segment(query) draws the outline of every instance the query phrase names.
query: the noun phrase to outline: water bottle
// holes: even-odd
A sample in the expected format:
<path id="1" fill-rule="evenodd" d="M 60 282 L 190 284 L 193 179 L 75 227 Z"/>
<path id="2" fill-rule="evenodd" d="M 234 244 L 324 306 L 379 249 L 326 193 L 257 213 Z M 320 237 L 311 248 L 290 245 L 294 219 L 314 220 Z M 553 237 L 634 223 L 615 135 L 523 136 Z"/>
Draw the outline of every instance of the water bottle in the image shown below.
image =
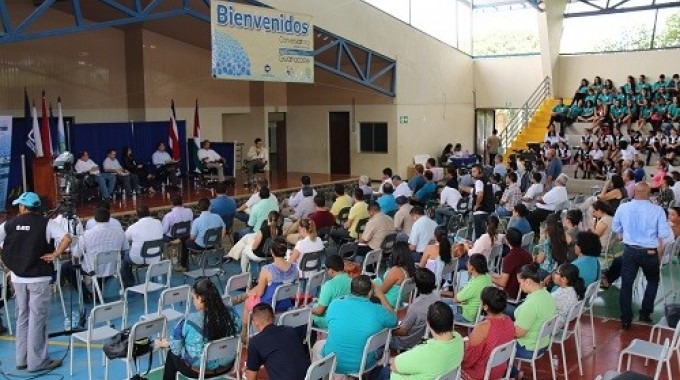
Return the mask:
<path id="1" fill-rule="evenodd" d="M 71 324 L 72 328 L 79 328 L 80 326 L 80 313 L 77 311 L 73 311 L 72 313 L 71 320 Z"/>
<path id="2" fill-rule="evenodd" d="M 551 360 L 553 368 L 558 369 L 559 365 L 559 360 L 557 356 L 558 355 L 553 355 L 552 360 Z"/>
<path id="3" fill-rule="evenodd" d="M 72 325 L 71 320 L 69 317 L 66 317 L 64 321 L 64 331 L 70 331 L 72 329 Z"/>

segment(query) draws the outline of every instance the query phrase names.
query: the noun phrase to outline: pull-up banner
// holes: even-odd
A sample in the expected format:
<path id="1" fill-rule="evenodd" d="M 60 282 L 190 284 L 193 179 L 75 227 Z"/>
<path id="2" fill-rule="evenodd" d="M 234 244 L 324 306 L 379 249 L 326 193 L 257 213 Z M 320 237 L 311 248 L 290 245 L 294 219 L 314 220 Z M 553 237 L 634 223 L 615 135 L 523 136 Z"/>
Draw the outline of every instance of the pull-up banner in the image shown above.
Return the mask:
<path id="1" fill-rule="evenodd" d="M 311 16 L 224 1 L 211 1 L 212 63 L 212 73 L 214 78 L 259 81 L 314 83 L 314 34 Z"/>
<path id="2" fill-rule="evenodd" d="M 12 158 L 11 146 L 12 136 L 12 116 L 0 116 L 0 211 L 4 211 L 6 208 L 8 185 L 10 162 Z M 19 160 L 18 154 L 14 159 Z"/>

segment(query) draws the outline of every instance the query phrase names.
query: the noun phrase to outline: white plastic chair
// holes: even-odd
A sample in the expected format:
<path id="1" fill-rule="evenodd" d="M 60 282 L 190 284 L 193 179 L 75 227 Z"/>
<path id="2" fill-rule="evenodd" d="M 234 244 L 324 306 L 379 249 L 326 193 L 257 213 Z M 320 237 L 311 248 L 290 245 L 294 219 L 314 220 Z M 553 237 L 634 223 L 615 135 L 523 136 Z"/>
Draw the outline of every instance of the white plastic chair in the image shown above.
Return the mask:
<path id="1" fill-rule="evenodd" d="M 146 274 L 144 283 L 126 288 L 124 292 L 124 299 L 127 304 L 128 298 L 128 292 L 142 294 L 144 298 L 144 315 L 149 314 L 148 307 L 148 294 L 169 288 L 170 286 L 172 270 L 172 264 L 170 260 L 163 260 L 149 265 Z M 154 279 L 164 277 L 166 281 L 162 282 L 155 282 Z"/>
<path id="2" fill-rule="evenodd" d="M 240 380 L 240 372 L 239 368 L 241 352 L 241 340 L 239 336 L 233 336 L 220 339 L 210 342 L 205 345 L 201 359 L 198 380 L 202 380 L 206 379 L 206 368 L 207 362 L 233 356 L 235 358 L 232 369 L 227 373 L 217 376 L 212 376 L 209 378 L 214 378 L 236 380 Z M 178 372 L 176 378 L 178 380 L 186 378 Z"/>
<path id="3" fill-rule="evenodd" d="M 191 288 L 188 284 L 175 287 L 169 288 L 161 292 L 158 303 L 158 308 L 156 313 L 143 314 L 140 318 L 140 320 L 149 320 L 161 315 L 165 317 L 168 322 L 178 320 L 182 318 L 186 318 L 189 313 Z M 176 310 L 174 306 L 181 303 L 183 309 Z"/>
<path id="4" fill-rule="evenodd" d="M 1 297 L 4 305 L 5 315 L 7 323 L 9 335 L 13 335 L 12 325 L 11 321 L 8 300 L 8 278 L 11 274 L 9 272 L 5 272 L 5 268 L 4 264 L 0 261 L 0 273 L 2 276 L 1 283 L 2 281 Z"/>
<path id="5" fill-rule="evenodd" d="M 487 363 L 483 380 L 490 380 L 491 372 L 494 368 L 507 363 L 507 368 L 503 379 L 509 379 L 516 350 L 516 340 L 512 340 L 502 345 L 498 346 L 491 351 L 488 362 Z"/>
<path id="6" fill-rule="evenodd" d="M 382 249 L 377 249 L 368 252 L 365 257 L 363 261 L 362 268 L 362 274 L 372 276 L 378 276 L 381 262 L 382 258 Z M 373 264 L 373 269 L 371 272 L 367 268 Z"/>
<path id="7" fill-rule="evenodd" d="M 501 274 L 502 266 L 502 259 L 503 261 L 502 253 L 503 245 L 493 245 L 487 260 L 489 272 L 494 273 Z"/>
<path id="8" fill-rule="evenodd" d="M 594 319 L 594 305 L 596 298 L 597 300 L 599 286 L 599 282 L 597 281 L 588 286 L 585 293 L 584 302 L 582 310 L 582 313 L 587 310 L 590 316 L 591 329 L 591 333 L 593 342 L 593 348 L 597 347 L 596 346 L 596 337 Z"/>
<path id="9" fill-rule="evenodd" d="M 290 310 L 279 315 L 277 324 L 281 326 L 287 326 L 295 328 L 305 326 L 305 342 L 308 347 L 310 353 L 311 351 L 311 338 L 310 340 L 311 332 L 311 307 L 302 307 L 304 308 L 294 309 Z"/>
<path id="10" fill-rule="evenodd" d="M 287 299 L 291 299 L 295 297 L 299 290 L 299 286 L 300 286 L 299 282 L 295 282 L 291 283 L 286 283 L 279 285 L 276 289 L 272 298 L 272 303 L 271 305 L 273 310 L 276 310 L 276 304 L 280 301 Z"/>
<path id="11" fill-rule="evenodd" d="M 568 340 L 573 336 L 575 340 L 578 367 L 580 376 L 583 376 L 581 347 L 580 340 L 580 324 L 579 317 L 581 316 L 584 303 L 584 301 L 579 301 L 575 306 L 570 309 L 563 326 L 558 326 L 559 329 L 553 338 L 553 343 L 559 344 L 561 348 L 563 369 L 565 380 L 568 380 L 568 370 L 566 358 L 566 349 L 565 345 L 567 340 Z"/>
<path id="12" fill-rule="evenodd" d="M 435 378 L 435 380 L 459 380 L 460 378 L 460 367 L 456 367 L 450 371 Z"/>
<path id="13" fill-rule="evenodd" d="M 416 288 L 415 281 L 411 278 L 406 278 L 401 284 L 398 292 L 397 301 L 396 305 L 394 305 L 395 311 L 399 311 L 407 308 L 411 301 L 415 293 Z"/>
<path id="14" fill-rule="evenodd" d="M 622 364 L 624 355 L 628 355 L 627 370 L 630 370 L 631 360 L 632 356 L 636 356 L 647 359 L 656 360 L 660 366 L 666 363 L 668 379 L 674 378 L 671 375 L 671 365 L 670 360 L 674 352 L 680 349 L 680 324 L 679 322 L 675 329 L 668 349 L 663 345 L 656 343 L 639 339 L 633 339 L 627 347 L 620 354 L 618 366 L 618 371 L 621 371 Z"/>
<path id="15" fill-rule="evenodd" d="M 534 239 L 534 232 L 530 232 L 528 233 L 523 235 L 522 237 L 521 244 L 522 248 L 526 249 L 528 252 L 532 252 L 533 243 Z"/>
<path id="16" fill-rule="evenodd" d="M 517 358 L 514 359 L 518 362 L 518 370 L 520 369 L 522 363 L 530 363 L 533 371 L 533 379 L 537 380 L 536 361 L 545 355 L 546 351 L 548 354 L 548 358 L 552 358 L 552 352 L 551 347 L 553 338 L 557 324 L 557 314 L 545 322 L 541 327 L 536 343 L 536 346 L 532 348 L 533 354 L 531 359 Z M 549 341 L 546 350 L 539 354 L 540 346 L 541 341 L 547 338 Z M 556 380 L 555 367 L 551 365 L 552 380 Z"/>
<path id="17" fill-rule="evenodd" d="M 184 272 L 184 279 L 190 278 L 194 281 L 202 277 L 209 278 L 216 277 L 220 285 L 220 289 L 222 285 L 220 277 L 223 274 L 222 263 L 224 253 L 223 249 L 218 247 L 219 248 L 212 248 L 200 251 L 196 255 L 200 256 L 199 259 L 199 269 Z"/>
<path id="18" fill-rule="evenodd" d="M 389 357 L 389 343 L 391 335 L 391 329 L 384 329 L 368 338 L 363 350 L 362 358 L 359 370 L 357 373 L 349 374 L 346 376 L 361 379 L 363 375 L 368 373 L 373 370 L 376 366 L 385 364 Z M 367 363 L 370 354 L 378 351 L 382 349 L 382 353 L 378 355 L 376 362 L 372 366 Z"/>
<path id="19" fill-rule="evenodd" d="M 86 343 L 87 356 L 88 374 L 90 380 L 93 378 L 92 373 L 92 352 L 91 347 L 92 343 L 104 341 L 110 339 L 121 331 L 112 327 L 110 322 L 121 319 L 121 329 L 126 325 L 126 305 L 123 300 L 113 302 L 96 306 L 92 309 L 88 321 L 88 326 L 86 331 L 74 333 L 70 339 L 70 344 L 73 348 L 76 340 Z M 72 351 L 70 362 L 70 375 L 73 376 L 73 360 L 75 356 Z M 108 359 L 105 362 L 105 379 L 108 379 Z"/>
<path id="20" fill-rule="evenodd" d="M 305 298 L 302 305 L 297 306 L 305 306 L 313 302 L 317 299 L 320 292 L 321 287 L 324 283 L 326 279 L 326 272 L 322 270 L 312 274 L 308 277 L 305 289 Z M 307 297 L 312 296 L 311 302 Z"/>
<path id="21" fill-rule="evenodd" d="M 462 227 L 464 228 L 459 228 L 456 232 L 454 236 L 454 243 L 459 243 L 465 240 L 467 240 L 469 229 L 468 227 Z"/>
<path id="22" fill-rule="evenodd" d="M 304 380 L 322 380 L 331 379 L 335 371 L 337 361 L 334 352 L 325 357 L 316 361 L 312 363 L 308 369 Z"/>
<path id="23" fill-rule="evenodd" d="M 471 330 L 481 321 L 482 317 L 481 310 L 482 312 L 481 301 L 480 304 L 478 308 L 475 316 L 475 320 L 470 322 L 463 322 L 455 321 L 454 319 L 454 326 L 460 326 L 465 327 Z"/>
<path id="24" fill-rule="evenodd" d="M 94 264 L 94 273 L 90 276 L 92 280 L 92 292 L 93 306 L 95 306 L 99 297 L 100 304 L 104 304 L 103 291 L 104 291 L 103 287 L 104 283 L 102 284 L 102 288 L 100 288 L 98 279 L 102 279 L 105 277 L 97 274 L 100 269 L 109 265 L 114 265 L 112 277 L 118 279 L 120 285 L 121 293 L 124 288 L 120 271 L 122 258 L 120 251 L 107 251 L 103 252 L 95 253 Z M 78 285 L 79 287 L 82 281 L 78 281 Z"/>
<path id="25" fill-rule="evenodd" d="M 146 338 L 153 340 L 163 338 L 167 327 L 167 321 L 164 316 L 159 316 L 153 319 L 137 322 L 130 328 L 130 332 L 128 342 L 134 342 Z M 136 358 L 133 355 L 134 344 L 128 344 L 126 357 L 118 359 L 109 359 L 107 356 L 105 360 L 107 369 L 110 361 L 117 360 L 121 360 L 125 361 L 127 378 L 130 379 L 134 374 L 132 366 L 139 357 L 148 355 L 152 355 L 156 352 L 163 349 L 157 349 L 152 346 L 151 351 Z"/>

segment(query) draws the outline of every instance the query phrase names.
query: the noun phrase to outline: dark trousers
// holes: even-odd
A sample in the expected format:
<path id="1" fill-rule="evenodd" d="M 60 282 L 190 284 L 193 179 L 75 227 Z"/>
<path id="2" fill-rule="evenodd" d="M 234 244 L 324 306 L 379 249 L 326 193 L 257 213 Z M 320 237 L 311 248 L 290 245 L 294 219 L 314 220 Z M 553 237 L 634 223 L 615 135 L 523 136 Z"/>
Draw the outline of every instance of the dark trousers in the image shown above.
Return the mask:
<path id="1" fill-rule="evenodd" d="M 604 274 L 606 278 L 608 283 L 611 284 L 617 280 L 621 275 L 623 256 L 618 256 L 620 257 L 615 257 L 610 265 L 606 270 Z"/>
<path id="2" fill-rule="evenodd" d="M 165 380 L 175 380 L 178 372 L 189 378 L 198 378 L 198 372 L 194 371 L 185 361 L 168 350 L 165 362 L 163 378 Z M 212 371 L 205 371 L 210 373 L 206 373 L 206 378 L 213 377 L 226 373 L 232 368 L 225 368 L 227 369 Z"/>
<path id="3" fill-rule="evenodd" d="M 632 292 L 634 283 L 639 269 L 641 269 L 647 281 L 647 285 L 645 291 L 640 311 L 640 316 L 648 316 L 654 311 L 654 303 L 660 279 L 660 263 L 658 254 L 656 249 L 648 249 L 625 245 L 622 258 L 620 301 L 621 315 L 622 323 L 631 322 L 633 317 L 632 306 Z"/>
<path id="4" fill-rule="evenodd" d="M 249 215 L 246 213 L 242 211 L 240 211 L 235 214 L 235 218 L 245 223 L 247 223 L 249 218 Z"/>
<path id="5" fill-rule="evenodd" d="M 530 225 L 535 235 L 538 236 L 541 223 L 546 220 L 548 215 L 555 211 L 544 210 L 544 209 L 537 208 L 529 214 L 526 218 Z"/>
<path id="6" fill-rule="evenodd" d="M 485 214 L 479 214 L 473 215 L 474 227 L 474 240 L 479 239 L 481 235 L 483 235 L 486 231 L 486 226 L 489 214 L 487 213 L 483 213 Z"/>
<path id="7" fill-rule="evenodd" d="M 339 244 L 341 241 L 346 240 L 351 238 L 349 231 L 343 228 L 333 228 L 330 233 L 329 236 L 333 239 L 336 244 Z"/>
<path id="8" fill-rule="evenodd" d="M 180 255 L 180 259 L 179 262 L 182 267 L 187 268 L 188 268 L 188 255 L 189 255 L 188 251 L 189 249 L 197 251 L 205 250 L 205 248 L 198 245 L 195 241 L 196 240 L 187 240 L 184 244 L 185 249 L 183 249 Z"/>
<path id="9" fill-rule="evenodd" d="M 495 162 L 495 158 L 497 154 L 495 153 L 489 153 L 489 165 L 493 166 Z"/>

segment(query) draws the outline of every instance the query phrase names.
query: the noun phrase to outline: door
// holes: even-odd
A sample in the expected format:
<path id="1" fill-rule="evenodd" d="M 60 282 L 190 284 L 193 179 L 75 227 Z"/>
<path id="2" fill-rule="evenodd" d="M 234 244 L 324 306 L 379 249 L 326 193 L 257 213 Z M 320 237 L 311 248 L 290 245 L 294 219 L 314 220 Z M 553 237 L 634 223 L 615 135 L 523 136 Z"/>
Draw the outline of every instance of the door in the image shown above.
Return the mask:
<path id="1" fill-rule="evenodd" d="M 286 123 L 286 114 L 282 112 L 271 112 L 268 114 L 269 144 L 269 154 L 270 170 L 283 173 L 287 172 L 287 146 Z"/>
<path id="2" fill-rule="evenodd" d="M 474 148 L 475 153 L 481 155 L 486 160 L 488 156 L 486 150 L 486 142 L 489 136 L 491 135 L 495 125 L 495 111 L 492 109 L 477 109 L 475 117 L 476 121 L 475 137 L 476 145 Z M 493 163 L 489 163 L 487 164 L 493 165 Z"/>
<path id="3" fill-rule="evenodd" d="M 350 174 L 350 112 L 329 112 L 329 140 L 330 162 L 330 173 L 335 174 Z"/>

